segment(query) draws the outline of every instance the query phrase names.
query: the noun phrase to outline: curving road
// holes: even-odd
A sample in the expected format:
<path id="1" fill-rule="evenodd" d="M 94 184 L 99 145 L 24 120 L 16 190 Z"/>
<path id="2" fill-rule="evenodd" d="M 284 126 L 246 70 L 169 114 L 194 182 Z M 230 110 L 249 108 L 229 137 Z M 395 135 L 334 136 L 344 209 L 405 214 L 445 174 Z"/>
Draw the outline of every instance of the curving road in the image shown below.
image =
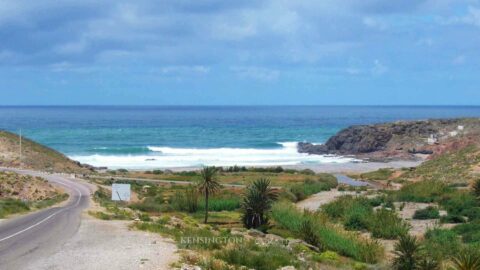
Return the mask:
<path id="1" fill-rule="evenodd" d="M 0 168 L 0 170 L 7 171 L 13 171 L 18 173 L 41 177 L 56 185 L 63 187 L 70 195 L 68 201 L 61 206 L 57 207 L 53 207 L 17 217 L 0 222 L 0 269 L 22 269 L 35 260 L 51 254 L 58 249 L 71 237 L 75 234 L 79 227 L 81 218 L 81 213 L 88 205 L 91 192 L 87 185 L 74 180 L 63 175 L 55 174 L 47 174 L 35 171 L 14 169 Z"/>

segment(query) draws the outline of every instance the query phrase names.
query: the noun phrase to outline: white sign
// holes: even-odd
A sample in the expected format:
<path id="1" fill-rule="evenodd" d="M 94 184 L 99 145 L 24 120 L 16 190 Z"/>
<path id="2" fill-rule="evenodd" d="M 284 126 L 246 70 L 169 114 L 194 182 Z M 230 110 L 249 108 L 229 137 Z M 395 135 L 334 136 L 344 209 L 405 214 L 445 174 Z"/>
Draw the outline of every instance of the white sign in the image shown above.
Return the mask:
<path id="1" fill-rule="evenodd" d="M 129 184 L 112 184 L 112 198 L 110 198 L 114 201 L 130 201 L 130 196 L 131 192 L 130 191 L 131 185 Z"/>

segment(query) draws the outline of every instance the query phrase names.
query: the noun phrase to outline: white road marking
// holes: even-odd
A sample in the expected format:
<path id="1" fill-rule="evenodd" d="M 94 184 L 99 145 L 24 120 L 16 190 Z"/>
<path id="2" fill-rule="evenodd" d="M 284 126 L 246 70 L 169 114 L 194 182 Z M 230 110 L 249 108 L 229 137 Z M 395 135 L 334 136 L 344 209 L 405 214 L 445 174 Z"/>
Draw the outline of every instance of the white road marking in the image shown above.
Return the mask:
<path id="1" fill-rule="evenodd" d="M 79 205 L 81 198 L 82 195 L 80 191 L 74 186 L 67 186 L 69 185 L 63 183 L 58 180 L 54 181 L 52 182 L 54 182 L 67 187 L 73 188 L 78 194 L 78 198 L 76 204 L 66 208 L 64 208 L 50 215 L 38 222 L 22 230 L 8 236 L 1 239 L 0 238 L 0 242 L 2 242 L 16 236 L 29 230 L 43 223 L 51 218 L 56 215 L 66 210 L 77 207 Z"/>

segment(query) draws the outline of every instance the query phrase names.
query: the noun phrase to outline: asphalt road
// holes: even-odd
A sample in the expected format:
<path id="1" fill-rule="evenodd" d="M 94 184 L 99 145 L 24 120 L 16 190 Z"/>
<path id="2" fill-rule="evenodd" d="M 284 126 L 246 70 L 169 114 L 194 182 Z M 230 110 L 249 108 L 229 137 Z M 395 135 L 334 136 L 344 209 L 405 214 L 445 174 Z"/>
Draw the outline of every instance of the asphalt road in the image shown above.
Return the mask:
<path id="1" fill-rule="evenodd" d="M 68 201 L 61 206 L 49 208 L 28 214 L 6 220 L 0 222 L 0 269 L 5 270 L 11 270 L 22 269 L 35 260 L 44 256 L 49 256 L 57 250 L 70 238 L 77 232 L 80 224 L 82 210 L 88 206 L 89 198 L 91 192 L 87 186 L 64 175 L 54 174 L 47 174 L 35 171 L 12 169 L 0 168 L 3 171 L 7 170 L 14 171 L 18 173 L 41 177 L 56 185 L 63 187 L 70 195 Z"/>

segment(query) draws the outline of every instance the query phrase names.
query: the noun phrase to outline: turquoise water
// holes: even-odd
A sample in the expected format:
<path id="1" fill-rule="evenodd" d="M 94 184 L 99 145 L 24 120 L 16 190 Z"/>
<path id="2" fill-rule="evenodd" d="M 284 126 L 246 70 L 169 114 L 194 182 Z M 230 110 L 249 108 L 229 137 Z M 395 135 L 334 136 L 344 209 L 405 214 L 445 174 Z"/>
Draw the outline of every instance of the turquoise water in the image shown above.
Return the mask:
<path id="1" fill-rule="evenodd" d="M 216 106 L 206 107 L 184 106 L 135 107 L 133 106 L 83 106 L 79 107 L 0 107 L 0 128 L 16 132 L 21 129 L 24 135 L 49 146 L 77 160 L 99 166 L 144 168 L 174 166 L 219 165 L 275 165 L 326 162 L 348 162 L 348 159 L 317 157 L 313 158 L 298 154 L 295 150 L 295 142 L 306 141 L 321 143 L 340 129 L 352 125 L 415 119 L 463 117 L 480 117 L 480 107 L 456 107 L 440 106 L 436 107 L 420 106 L 411 107 L 359 106 L 278 106 L 228 107 Z"/>

